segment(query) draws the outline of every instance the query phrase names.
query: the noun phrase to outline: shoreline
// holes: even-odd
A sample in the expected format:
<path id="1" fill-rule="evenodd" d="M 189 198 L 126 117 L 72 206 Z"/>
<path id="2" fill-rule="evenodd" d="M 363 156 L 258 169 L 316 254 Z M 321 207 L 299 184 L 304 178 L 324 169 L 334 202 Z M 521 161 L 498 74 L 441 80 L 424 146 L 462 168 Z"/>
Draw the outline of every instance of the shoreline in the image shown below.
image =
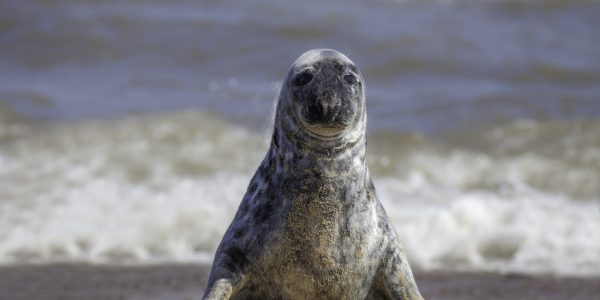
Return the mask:
<path id="1" fill-rule="evenodd" d="M 17 265 L 0 267 L 0 299 L 29 300 L 114 299 L 182 300 L 200 299 L 210 272 L 210 266 L 201 264 L 171 264 L 148 266 L 108 266 L 84 264 L 50 264 L 48 265 Z M 514 275 L 504 275 L 492 273 L 462 272 L 418 272 L 415 276 L 422 294 L 427 299 L 460 300 L 481 299 L 536 299 L 557 300 L 561 299 L 584 300 L 600 299 L 600 277 L 565 277 Z"/>

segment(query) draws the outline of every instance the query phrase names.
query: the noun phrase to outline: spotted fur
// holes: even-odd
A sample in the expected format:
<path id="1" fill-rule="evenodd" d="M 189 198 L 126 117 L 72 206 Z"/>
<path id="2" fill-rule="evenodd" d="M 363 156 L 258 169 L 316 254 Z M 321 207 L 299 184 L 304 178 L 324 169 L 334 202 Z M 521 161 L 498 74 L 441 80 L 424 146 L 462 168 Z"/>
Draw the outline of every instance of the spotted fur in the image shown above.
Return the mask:
<path id="1" fill-rule="evenodd" d="M 204 299 L 422 299 L 405 256 L 390 222 L 376 195 L 365 160 L 366 142 L 365 136 L 366 114 L 363 78 L 358 69 L 346 56 L 334 50 L 317 49 L 306 52 L 293 63 L 282 88 L 277 107 L 273 135 L 269 151 L 252 179 L 237 212 L 216 253 Z"/>

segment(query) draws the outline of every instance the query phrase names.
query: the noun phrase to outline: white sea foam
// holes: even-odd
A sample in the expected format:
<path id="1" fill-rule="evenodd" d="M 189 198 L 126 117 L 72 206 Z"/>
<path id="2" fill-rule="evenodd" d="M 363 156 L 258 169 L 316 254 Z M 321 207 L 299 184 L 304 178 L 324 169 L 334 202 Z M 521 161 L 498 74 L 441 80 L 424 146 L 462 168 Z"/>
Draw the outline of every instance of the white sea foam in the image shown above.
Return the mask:
<path id="1" fill-rule="evenodd" d="M 428 270 L 453 268 L 465 270 L 482 270 L 508 272 L 547 273 L 578 275 L 598 275 L 600 268 L 600 221 L 597 203 L 575 203 L 563 197 L 539 192 L 528 188 L 504 194 L 477 191 L 468 192 L 447 188 L 431 186 L 416 174 L 410 181 L 404 181 L 388 178 L 378 180 L 378 189 L 383 203 L 406 247 L 412 262 L 419 268 Z"/>
<path id="2" fill-rule="evenodd" d="M 119 120 L 67 124 L 26 130 L 16 136 L 0 138 L 0 263 L 79 261 L 98 263 L 152 263 L 164 261 L 192 261 L 209 262 L 244 193 L 251 176 L 266 150 L 265 135 L 241 129 L 202 113 L 179 113 L 160 116 L 129 117 Z M 373 164 L 374 179 L 378 194 L 406 248 L 411 262 L 417 269 L 474 270 L 571 275 L 600 275 L 600 211 L 597 199 L 579 199 L 567 189 L 562 193 L 531 184 L 531 175 L 554 169 L 556 163 L 568 169 L 565 163 L 534 154 L 507 156 L 502 158 L 457 148 L 445 153 L 427 143 L 401 155 L 385 156 L 373 150 L 381 165 L 399 169 L 390 173 Z M 566 173 L 584 169 L 572 166 Z M 381 140 L 375 139 L 373 145 L 376 149 Z"/>

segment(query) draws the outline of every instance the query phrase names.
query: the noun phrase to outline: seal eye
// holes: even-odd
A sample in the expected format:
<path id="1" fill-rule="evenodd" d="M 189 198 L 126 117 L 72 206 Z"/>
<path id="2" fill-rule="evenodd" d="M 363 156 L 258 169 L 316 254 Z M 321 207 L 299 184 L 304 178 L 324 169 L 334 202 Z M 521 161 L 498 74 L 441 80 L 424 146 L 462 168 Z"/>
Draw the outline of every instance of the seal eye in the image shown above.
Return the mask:
<path id="1" fill-rule="evenodd" d="M 346 83 L 354 85 L 354 84 L 358 83 L 358 79 L 355 75 L 351 74 L 348 74 L 343 77 L 346 82 Z"/>
<path id="2" fill-rule="evenodd" d="M 297 86 L 303 86 L 310 82 L 313 78 L 314 77 L 312 73 L 309 71 L 304 71 L 295 76 L 292 82 L 292 85 Z"/>

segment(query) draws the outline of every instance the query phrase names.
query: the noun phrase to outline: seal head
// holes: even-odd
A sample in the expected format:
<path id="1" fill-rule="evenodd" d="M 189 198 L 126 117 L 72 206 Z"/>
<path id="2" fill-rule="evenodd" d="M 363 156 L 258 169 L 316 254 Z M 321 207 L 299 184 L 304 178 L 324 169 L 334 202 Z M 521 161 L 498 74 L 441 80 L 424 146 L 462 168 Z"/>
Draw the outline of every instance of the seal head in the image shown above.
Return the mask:
<path id="1" fill-rule="evenodd" d="M 276 122 L 280 122 L 281 127 L 292 135 L 296 141 L 311 147 L 329 147 L 354 140 L 359 136 L 364 134 L 364 125 L 366 117 L 363 78 L 358 68 L 349 58 L 337 51 L 329 49 L 315 49 L 307 52 L 300 56 L 292 65 L 282 88 L 278 104 Z"/>

